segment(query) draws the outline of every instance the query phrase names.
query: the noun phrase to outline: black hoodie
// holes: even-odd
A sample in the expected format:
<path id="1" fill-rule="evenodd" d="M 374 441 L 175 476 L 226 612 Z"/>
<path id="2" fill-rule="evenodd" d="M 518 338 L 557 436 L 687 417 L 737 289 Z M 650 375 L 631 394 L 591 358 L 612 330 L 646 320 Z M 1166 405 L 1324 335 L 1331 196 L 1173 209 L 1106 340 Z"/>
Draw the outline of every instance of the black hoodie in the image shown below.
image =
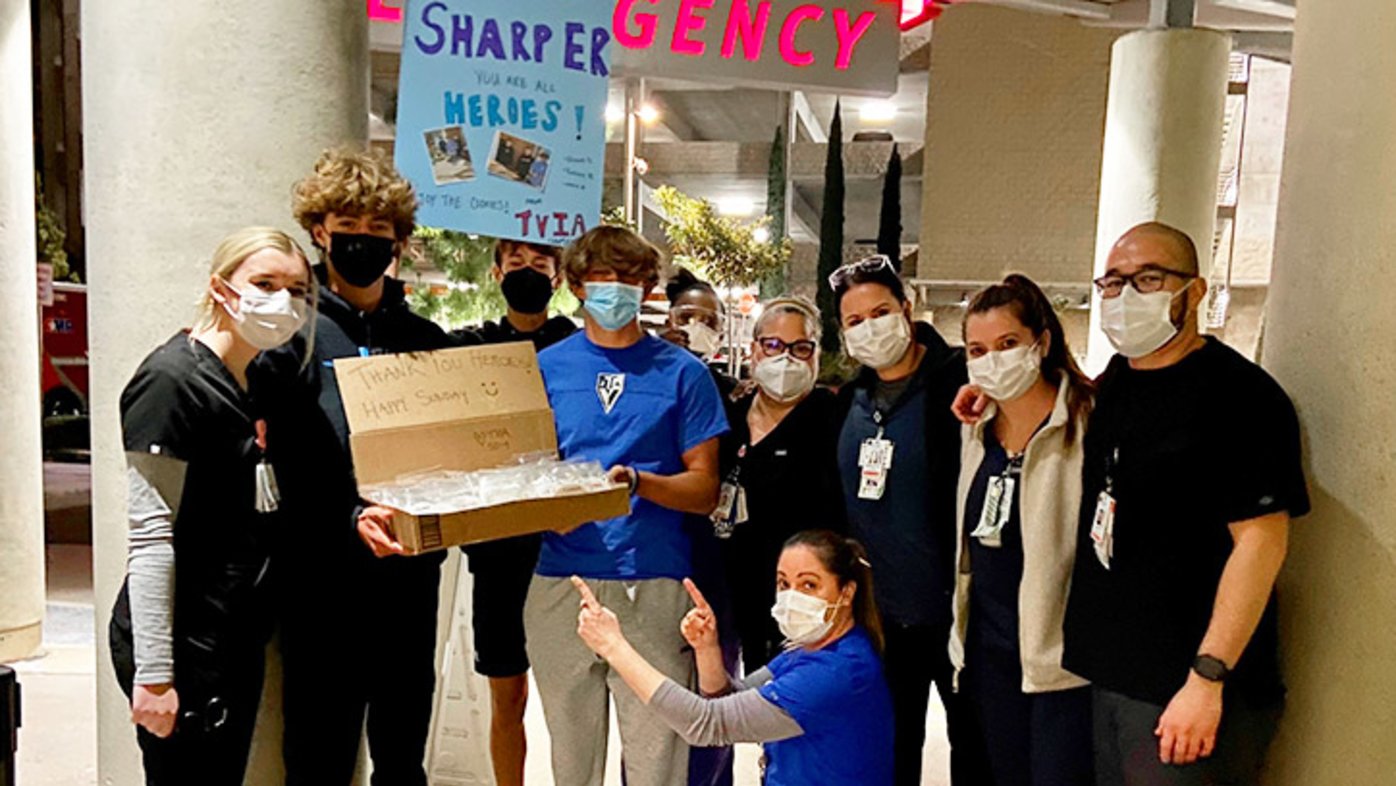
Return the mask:
<path id="1" fill-rule="evenodd" d="M 960 467 L 960 424 L 951 411 L 951 405 L 960 388 L 968 381 L 964 350 L 950 347 L 929 323 L 915 322 L 913 338 L 926 349 L 926 354 L 915 373 L 925 393 L 925 452 L 927 467 L 926 487 L 930 496 L 927 504 L 933 515 L 929 522 L 942 564 L 934 566 L 949 580 L 953 578 L 957 519 L 957 490 Z M 871 393 L 878 380 L 875 370 L 864 367 L 853 381 L 843 386 L 839 392 L 840 423 L 845 420 L 851 408 L 855 392 L 861 388 Z"/>
<path id="2" fill-rule="evenodd" d="M 312 358 L 305 362 L 310 333 L 309 324 L 288 344 L 260 355 L 249 370 L 249 388 L 267 423 L 267 451 L 276 472 L 287 531 L 280 539 L 292 557 L 313 559 L 318 566 L 333 567 L 337 556 L 349 559 L 342 567 L 372 562 L 371 551 L 357 538 L 356 517 L 360 503 L 349 446 L 349 431 L 333 368 L 335 358 L 442 349 L 455 344 L 440 326 L 408 310 L 403 283 L 386 277 L 383 298 L 375 311 L 363 313 L 329 289 L 323 264 L 315 269 L 321 283 Z M 442 557 L 438 555 L 408 558 L 407 562 L 424 561 L 436 566 Z"/>

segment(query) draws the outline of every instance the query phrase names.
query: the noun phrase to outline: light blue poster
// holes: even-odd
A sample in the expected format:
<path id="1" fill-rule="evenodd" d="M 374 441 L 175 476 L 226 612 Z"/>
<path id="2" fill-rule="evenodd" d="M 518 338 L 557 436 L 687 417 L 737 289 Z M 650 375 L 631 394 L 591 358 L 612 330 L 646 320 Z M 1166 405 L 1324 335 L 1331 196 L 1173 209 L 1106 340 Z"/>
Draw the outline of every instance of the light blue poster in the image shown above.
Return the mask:
<path id="1" fill-rule="evenodd" d="M 409 0 L 406 11 L 397 121 L 396 166 L 417 188 L 421 201 L 418 223 L 495 237 L 564 245 L 599 223 L 605 146 L 605 120 L 611 44 L 610 22 L 615 3 L 604 0 Z"/>

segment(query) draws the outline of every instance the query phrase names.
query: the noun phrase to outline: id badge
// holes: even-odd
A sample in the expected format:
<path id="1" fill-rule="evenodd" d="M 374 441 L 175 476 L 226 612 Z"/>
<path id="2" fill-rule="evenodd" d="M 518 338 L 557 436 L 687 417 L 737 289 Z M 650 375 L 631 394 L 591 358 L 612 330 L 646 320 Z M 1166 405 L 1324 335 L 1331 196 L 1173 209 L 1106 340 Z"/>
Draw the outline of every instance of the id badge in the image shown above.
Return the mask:
<path id="1" fill-rule="evenodd" d="M 887 470 L 891 468 L 894 443 L 879 436 L 864 440 L 860 446 L 859 459 L 859 467 L 865 470 L 878 467 Z"/>
<path id="2" fill-rule="evenodd" d="M 861 470 L 858 497 L 867 500 L 880 500 L 885 492 L 886 484 L 886 470 L 879 467 Z"/>
<path id="3" fill-rule="evenodd" d="M 721 539 L 730 538 L 735 523 L 734 516 L 741 487 L 732 482 L 726 481 L 721 484 L 718 502 L 710 517 L 713 523 L 715 536 Z"/>
<path id="4" fill-rule="evenodd" d="M 881 437 L 879 431 L 879 436 L 864 440 L 860 447 L 859 456 L 860 477 L 858 495 L 860 499 L 873 500 L 880 500 L 885 492 L 889 470 L 892 464 L 892 457 L 894 450 L 894 443 Z"/>
<path id="5" fill-rule="evenodd" d="M 274 513 L 279 509 L 280 495 L 274 470 L 271 464 L 264 460 L 255 465 L 255 509 L 261 513 Z"/>
<path id="6" fill-rule="evenodd" d="M 1094 550 L 1098 560 L 1105 569 L 1110 569 L 1110 563 L 1113 556 L 1113 530 L 1115 518 L 1116 501 L 1109 492 L 1102 491 L 1098 499 L 1090 534 Z"/>
<path id="7" fill-rule="evenodd" d="M 983 547 L 998 548 L 1002 546 L 1001 534 L 1011 516 L 1016 484 L 1014 477 L 996 476 L 989 479 L 983 507 L 978 525 L 970 535 L 979 539 Z"/>

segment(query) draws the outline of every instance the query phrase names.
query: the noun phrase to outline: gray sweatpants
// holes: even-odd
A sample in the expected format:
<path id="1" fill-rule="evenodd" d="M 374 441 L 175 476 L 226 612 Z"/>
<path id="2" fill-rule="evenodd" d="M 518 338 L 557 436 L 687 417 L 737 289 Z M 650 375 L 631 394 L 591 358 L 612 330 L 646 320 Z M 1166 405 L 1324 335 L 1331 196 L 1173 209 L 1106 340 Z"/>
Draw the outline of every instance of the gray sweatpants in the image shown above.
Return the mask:
<path id="1" fill-rule="evenodd" d="M 525 610 L 527 646 L 551 739 L 551 757 L 555 786 L 599 786 L 603 783 L 609 721 L 608 695 L 615 701 L 627 786 L 671 786 L 688 781 L 688 745 L 640 701 L 620 677 L 588 649 L 576 633 L 580 598 L 568 579 L 535 576 L 530 585 Z M 626 637 L 641 656 L 667 676 L 684 687 L 693 684 L 694 660 L 678 628 L 691 603 L 681 583 L 667 578 L 626 582 L 588 579 L 588 583 L 598 600 L 616 614 Z"/>

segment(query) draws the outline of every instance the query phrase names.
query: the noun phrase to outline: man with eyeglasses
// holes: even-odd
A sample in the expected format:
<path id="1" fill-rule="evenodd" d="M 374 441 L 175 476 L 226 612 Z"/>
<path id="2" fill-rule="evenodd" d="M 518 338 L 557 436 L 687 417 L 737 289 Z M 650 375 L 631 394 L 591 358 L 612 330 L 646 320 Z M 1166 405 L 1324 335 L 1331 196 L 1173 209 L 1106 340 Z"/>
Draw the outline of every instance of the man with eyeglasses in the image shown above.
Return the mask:
<path id="1" fill-rule="evenodd" d="M 1097 280 L 1104 332 L 1118 352 L 1099 381 L 1098 399 L 1086 432 L 1080 540 L 1065 624 L 1064 668 L 1093 681 L 1097 784 L 1254 784 L 1282 708 L 1283 690 L 1278 666 L 1274 581 L 1286 554 L 1289 519 L 1309 511 L 1296 413 L 1286 394 L 1267 373 L 1216 339 L 1200 335 L 1196 313 L 1207 291 L 1192 239 L 1164 223 L 1146 223 L 1129 230 L 1111 249 L 1106 274 Z"/>

